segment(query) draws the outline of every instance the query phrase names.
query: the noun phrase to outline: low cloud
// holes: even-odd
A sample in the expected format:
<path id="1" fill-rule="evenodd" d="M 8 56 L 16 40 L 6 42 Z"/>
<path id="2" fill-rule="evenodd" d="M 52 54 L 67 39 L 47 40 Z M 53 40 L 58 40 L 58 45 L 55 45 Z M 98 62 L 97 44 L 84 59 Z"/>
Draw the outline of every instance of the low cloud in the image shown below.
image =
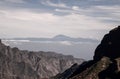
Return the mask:
<path id="1" fill-rule="evenodd" d="M 67 45 L 67 46 L 71 46 L 73 44 L 71 42 L 67 41 L 61 41 L 60 44 Z"/>

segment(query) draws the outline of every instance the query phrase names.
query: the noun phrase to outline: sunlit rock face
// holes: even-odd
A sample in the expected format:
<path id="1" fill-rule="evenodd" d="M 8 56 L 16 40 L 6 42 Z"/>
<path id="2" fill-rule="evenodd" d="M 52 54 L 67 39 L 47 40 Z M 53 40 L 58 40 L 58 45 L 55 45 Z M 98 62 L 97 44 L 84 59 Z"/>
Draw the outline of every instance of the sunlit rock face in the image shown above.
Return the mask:
<path id="1" fill-rule="evenodd" d="M 22 51 L 15 47 L 16 48 L 12 48 L 3 44 L 0 39 L 0 79 L 46 79 L 57 74 L 62 72 L 71 66 L 75 63 L 79 63 L 79 64 L 83 62 L 83 59 L 78 59 L 73 57 L 73 56 L 69 55 L 55 54 L 57 53 L 51 52 L 45 52 L 41 51 L 39 52 L 35 52 L 31 51 L 31 52 L 26 50 Z"/>

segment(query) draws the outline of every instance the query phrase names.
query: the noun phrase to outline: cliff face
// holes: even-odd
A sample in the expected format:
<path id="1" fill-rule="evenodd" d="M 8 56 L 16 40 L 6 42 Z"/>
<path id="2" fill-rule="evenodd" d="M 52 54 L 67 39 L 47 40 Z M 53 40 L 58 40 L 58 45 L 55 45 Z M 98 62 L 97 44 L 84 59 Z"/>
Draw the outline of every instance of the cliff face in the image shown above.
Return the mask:
<path id="1" fill-rule="evenodd" d="M 83 62 L 83 60 L 81 59 L 77 59 L 71 56 L 67 56 L 59 54 L 57 54 L 53 52 L 37 52 L 21 51 L 17 48 L 12 48 L 8 46 L 5 46 L 1 41 L 0 39 L 0 79 L 43 79 L 48 78 L 62 72 L 68 68 L 75 63 L 78 63 L 79 64 Z"/>
<path id="2" fill-rule="evenodd" d="M 99 44 L 95 51 L 94 59 L 89 61 L 84 62 L 80 65 L 74 66 L 76 65 L 74 65 L 61 74 L 58 75 L 53 78 L 54 79 L 120 79 L 120 26 L 118 26 L 118 27 L 112 30 L 107 34 L 106 34 L 101 42 L 100 46 Z"/>
<path id="3" fill-rule="evenodd" d="M 95 51 L 94 60 L 99 60 L 104 56 L 106 56 L 110 58 L 110 59 L 114 59 L 118 57 L 120 57 L 120 26 L 118 26 L 118 27 L 112 30 L 107 34 L 106 34 L 101 42 L 101 44 L 99 44 L 99 45 L 96 49 Z"/>

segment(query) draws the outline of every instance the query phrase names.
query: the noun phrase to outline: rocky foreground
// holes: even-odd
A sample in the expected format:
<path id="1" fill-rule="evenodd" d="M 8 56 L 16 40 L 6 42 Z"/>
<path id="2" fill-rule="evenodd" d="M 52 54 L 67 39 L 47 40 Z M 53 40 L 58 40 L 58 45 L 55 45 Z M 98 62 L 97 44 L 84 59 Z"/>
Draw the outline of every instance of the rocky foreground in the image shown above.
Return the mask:
<path id="1" fill-rule="evenodd" d="M 107 34 L 106 34 L 101 42 L 101 44 L 96 48 L 94 57 L 93 58 L 95 59 L 88 61 L 84 62 L 80 65 L 75 64 L 68 69 L 64 72 L 60 74 L 59 74 L 52 78 L 53 79 L 120 79 L 120 26 L 118 26 L 118 27 L 112 30 Z"/>
<path id="2" fill-rule="evenodd" d="M 0 39 L 0 79 L 47 79 L 51 77 L 57 75 L 55 74 L 61 73 L 65 70 L 71 66 L 75 63 L 81 64 L 83 61 L 83 59 L 79 59 L 72 57 L 74 56 L 70 56 L 59 54 L 57 54 L 53 52 L 39 52 L 25 51 L 27 50 L 22 51 L 15 47 L 16 48 L 12 48 L 3 44 Z"/>

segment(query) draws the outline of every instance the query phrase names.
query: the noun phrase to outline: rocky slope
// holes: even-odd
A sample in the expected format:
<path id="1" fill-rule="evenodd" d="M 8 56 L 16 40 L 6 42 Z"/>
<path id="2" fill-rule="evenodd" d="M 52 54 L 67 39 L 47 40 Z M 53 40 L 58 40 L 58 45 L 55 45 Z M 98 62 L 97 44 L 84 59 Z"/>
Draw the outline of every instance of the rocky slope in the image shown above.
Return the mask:
<path id="1" fill-rule="evenodd" d="M 79 64 L 83 62 L 83 61 L 84 60 L 75 58 L 72 56 L 67 56 L 59 54 L 57 54 L 53 52 L 38 52 L 26 51 L 22 51 L 17 48 L 12 48 L 3 44 L 0 39 L 0 79 L 46 79 L 59 73 L 61 73 L 75 63 L 79 63 Z"/>
<path id="2" fill-rule="evenodd" d="M 112 30 L 107 34 L 106 34 L 101 42 L 101 44 L 96 48 L 95 52 L 94 59 L 89 61 L 84 62 L 80 65 L 74 65 L 61 74 L 59 74 L 52 78 L 53 79 L 120 79 L 120 26 L 118 26 L 118 27 Z"/>

